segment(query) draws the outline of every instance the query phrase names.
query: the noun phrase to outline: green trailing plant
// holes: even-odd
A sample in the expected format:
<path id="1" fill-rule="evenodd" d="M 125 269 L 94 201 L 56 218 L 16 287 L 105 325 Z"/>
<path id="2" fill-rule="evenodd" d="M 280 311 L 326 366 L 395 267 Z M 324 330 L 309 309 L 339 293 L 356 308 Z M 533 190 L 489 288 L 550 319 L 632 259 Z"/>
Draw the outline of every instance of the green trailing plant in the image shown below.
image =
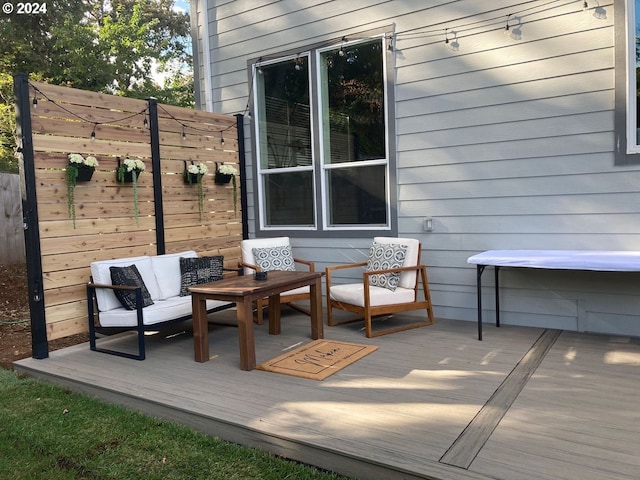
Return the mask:
<path id="1" fill-rule="evenodd" d="M 197 184 L 198 194 L 199 220 L 202 221 L 204 206 L 204 197 L 202 181 L 204 176 L 208 173 L 208 167 L 203 163 L 189 165 L 185 170 L 183 176 L 185 183 L 192 184 Z"/>
<path id="2" fill-rule="evenodd" d="M 229 177 L 231 178 L 228 180 L 219 181 L 218 183 L 228 183 L 229 180 L 232 182 L 233 188 L 233 196 L 234 210 L 234 214 L 237 214 L 237 189 L 236 176 L 238 173 L 237 169 L 233 166 L 228 164 L 223 164 L 216 168 L 216 179 L 222 178 L 221 176 Z"/>
<path id="3" fill-rule="evenodd" d="M 92 156 L 85 157 L 76 153 L 72 153 L 68 155 L 68 164 L 66 168 L 67 200 L 67 207 L 69 218 L 72 218 L 74 230 L 76 227 L 75 196 L 75 188 L 78 181 L 89 181 L 94 171 L 99 164 L 96 158 Z"/>
<path id="4" fill-rule="evenodd" d="M 145 171 L 146 167 L 142 160 L 126 158 L 123 162 L 118 165 L 116 172 L 119 183 L 132 182 L 134 205 L 134 216 L 135 214 L 136 225 L 139 225 L 139 202 L 138 197 L 137 182 L 140 174 Z"/>

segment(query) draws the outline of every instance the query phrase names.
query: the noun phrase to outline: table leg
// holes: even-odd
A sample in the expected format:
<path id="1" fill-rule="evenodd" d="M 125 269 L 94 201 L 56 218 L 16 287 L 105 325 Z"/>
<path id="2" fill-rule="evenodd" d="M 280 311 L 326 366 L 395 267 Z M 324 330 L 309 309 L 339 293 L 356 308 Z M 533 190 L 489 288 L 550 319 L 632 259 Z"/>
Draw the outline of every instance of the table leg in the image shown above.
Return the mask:
<path id="1" fill-rule="evenodd" d="M 240 365 L 242 370 L 252 370 L 256 367 L 255 346 L 253 323 L 253 319 L 252 302 L 245 297 L 242 302 L 236 302 L 239 341 L 240 359 Z"/>
<path id="2" fill-rule="evenodd" d="M 500 327 L 500 316 L 499 293 L 499 271 L 500 267 L 498 266 L 494 266 L 495 274 L 495 300 L 496 322 L 496 327 Z"/>
<path id="3" fill-rule="evenodd" d="M 192 293 L 192 311 L 193 325 L 194 353 L 195 361 L 201 363 L 209 360 L 208 326 L 207 320 L 206 301 L 206 296 L 195 293 Z"/>
<path id="4" fill-rule="evenodd" d="M 322 300 L 321 295 L 321 280 L 319 277 L 314 283 L 310 285 L 311 332 L 312 339 L 324 339 L 323 334 Z"/>
<path id="5" fill-rule="evenodd" d="M 268 313 L 269 335 L 277 335 L 281 333 L 281 316 L 280 295 L 276 294 L 270 296 L 268 302 Z"/>
<path id="6" fill-rule="evenodd" d="M 481 341 L 482 339 L 482 295 L 481 280 L 482 274 L 485 268 L 485 265 L 477 265 L 477 309 L 478 331 L 478 340 Z"/>

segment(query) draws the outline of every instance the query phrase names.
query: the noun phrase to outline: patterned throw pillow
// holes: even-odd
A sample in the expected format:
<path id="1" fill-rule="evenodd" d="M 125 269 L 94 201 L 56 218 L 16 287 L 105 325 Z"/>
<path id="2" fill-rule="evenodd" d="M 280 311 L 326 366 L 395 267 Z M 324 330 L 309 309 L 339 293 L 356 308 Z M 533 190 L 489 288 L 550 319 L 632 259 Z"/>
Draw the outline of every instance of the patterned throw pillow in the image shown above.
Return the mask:
<path id="1" fill-rule="evenodd" d="M 121 285 L 141 287 L 142 293 L 143 307 L 146 307 L 154 303 L 148 290 L 135 264 L 124 267 L 117 267 L 113 266 L 109 267 L 112 283 L 114 285 Z M 121 290 L 117 289 L 113 292 L 125 309 L 132 310 L 136 310 L 136 295 L 134 290 Z"/>
<path id="2" fill-rule="evenodd" d="M 276 270 L 281 271 L 295 271 L 295 264 L 293 258 L 291 247 L 287 245 L 267 248 L 253 248 L 252 251 L 255 260 L 255 264 L 263 271 L 272 271 Z"/>
<path id="3" fill-rule="evenodd" d="M 223 278 L 223 256 L 212 256 L 208 257 L 198 257 L 192 258 L 180 257 L 181 285 L 180 296 L 185 296 L 189 295 L 188 287 L 220 280 Z"/>
<path id="4" fill-rule="evenodd" d="M 370 248 L 367 266 L 367 271 L 372 271 L 403 267 L 406 256 L 407 246 L 394 244 L 381 244 L 374 242 Z M 395 292 L 398 285 L 400 276 L 400 272 L 389 273 L 373 275 L 369 276 L 369 285 L 374 286 L 382 287 Z"/>

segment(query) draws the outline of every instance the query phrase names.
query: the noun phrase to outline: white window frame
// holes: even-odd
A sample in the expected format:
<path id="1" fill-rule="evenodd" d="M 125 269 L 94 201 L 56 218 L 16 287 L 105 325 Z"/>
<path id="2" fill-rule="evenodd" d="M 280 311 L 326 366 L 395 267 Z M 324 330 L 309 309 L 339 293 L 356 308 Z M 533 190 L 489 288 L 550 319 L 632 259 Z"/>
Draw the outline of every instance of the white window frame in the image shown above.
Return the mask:
<path id="1" fill-rule="evenodd" d="M 338 47 L 346 48 L 350 46 L 368 42 L 377 39 L 381 39 L 383 80 L 384 92 L 385 144 L 385 158 L 381 159 L 355 162 L 329 163 L 325 157 L 324 140 L 325 133 L 324 128 L 319 128 L 319 145 L 320 181 L 323 205 L 322 212 L 322 230 L 327 231 L 349 231 L 372 230 L 386 231 L 391 230 L 390 173 L 390 149 L 389 118 L 387 64 L 387 57 L 384 53 L 387 48 L 385 35 L 379 35 L 363 40 L 348 42 L 316 50 L 316 65 L 320 64 L 320 57 L 323 52 L 334 50 Z M 327 176 L 328 171 L 332 169 L 375 166 L 376 165 L 385 165 L 385 200 L 387 225 L 331 225 L 329 217 L 330 207 L 329 203 L 330 197 L 328 193 Z M 319 67 L 316 67 L 316 83 L 318 87 L 318 96 L 316 97 L 318 106 L 318 125 L 322 126 L 323 108 L 320 91 L 322 87 L 321 82 L 321 72 Z"/>
<path id="2" fill-rule="evenodd" d="M 316 197 L 317 181 L 315 167 L 315 154 L 316 150 L 313 144 L 314 119 L 313 110 L 313 105 L 309 105 L 311 109 L 310 118 L 310 128 L 312 133 L 311 146 L 311 165 L 302 167 L 277 168 L 275 169 L 263 168 L 261 160 L 262 156 L 260 129 L 260 113 L 257 106 L 259 105 L 261 89 L 256 86 L 260 85 L 257 81 L 253 99 L 255 120 L 256 158 L 258 203 L 257 207 L 259 218 L 259 226 L 261 231 L 283 230 L 316 231 L 318 227 L 317 222 L 317 204 Z M 314 207 L 313 214 L 314 221 L 313 225 L 277 225 L 271 226 L 266 224 L 266 203 L 264 193 L 264 182 L 267 175 L 302 171 L 311 171 L 312 175 Z M 254 79 L 258 78 L 258 69 L 265 66 L 281 63 L 304 57 L 308 57 L 309 80 L 311 79 L 311 57 L 310 52 L 304 52 L 299 54 L 284 56 L 272 60 L 256 62 L 252 67 L 252 74 Z M 313 104 L 313 89 L 310 80 L 309 87 L 309 102 Z"/>

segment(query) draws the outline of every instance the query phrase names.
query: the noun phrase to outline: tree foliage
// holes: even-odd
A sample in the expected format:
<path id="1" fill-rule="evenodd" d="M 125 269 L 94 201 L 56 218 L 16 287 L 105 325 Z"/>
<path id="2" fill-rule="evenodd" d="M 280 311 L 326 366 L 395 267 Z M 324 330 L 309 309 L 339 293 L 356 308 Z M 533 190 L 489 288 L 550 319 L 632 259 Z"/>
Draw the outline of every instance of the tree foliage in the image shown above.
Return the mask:
<path id="1" fill-rule="evenodd" d="M 192 65 L 188 14 L 174 10 L 174 0 L 46 0 L 47 12 L 39 14 L 23 15 L 14 14 L 0 16 L 0 99 L 0 170 L 18 170 L 14 157 L 15 142 L 13 135 L 15 124 L 13 109 L 13 74 L 28 73 L 31 78 L 58 85 L 139 98 L 157 97 L 160 102 L 188 107 L 194 106 Z M 164 75 L 164 84 L 158 84 L 154 79 L 154 71 Z"/>

